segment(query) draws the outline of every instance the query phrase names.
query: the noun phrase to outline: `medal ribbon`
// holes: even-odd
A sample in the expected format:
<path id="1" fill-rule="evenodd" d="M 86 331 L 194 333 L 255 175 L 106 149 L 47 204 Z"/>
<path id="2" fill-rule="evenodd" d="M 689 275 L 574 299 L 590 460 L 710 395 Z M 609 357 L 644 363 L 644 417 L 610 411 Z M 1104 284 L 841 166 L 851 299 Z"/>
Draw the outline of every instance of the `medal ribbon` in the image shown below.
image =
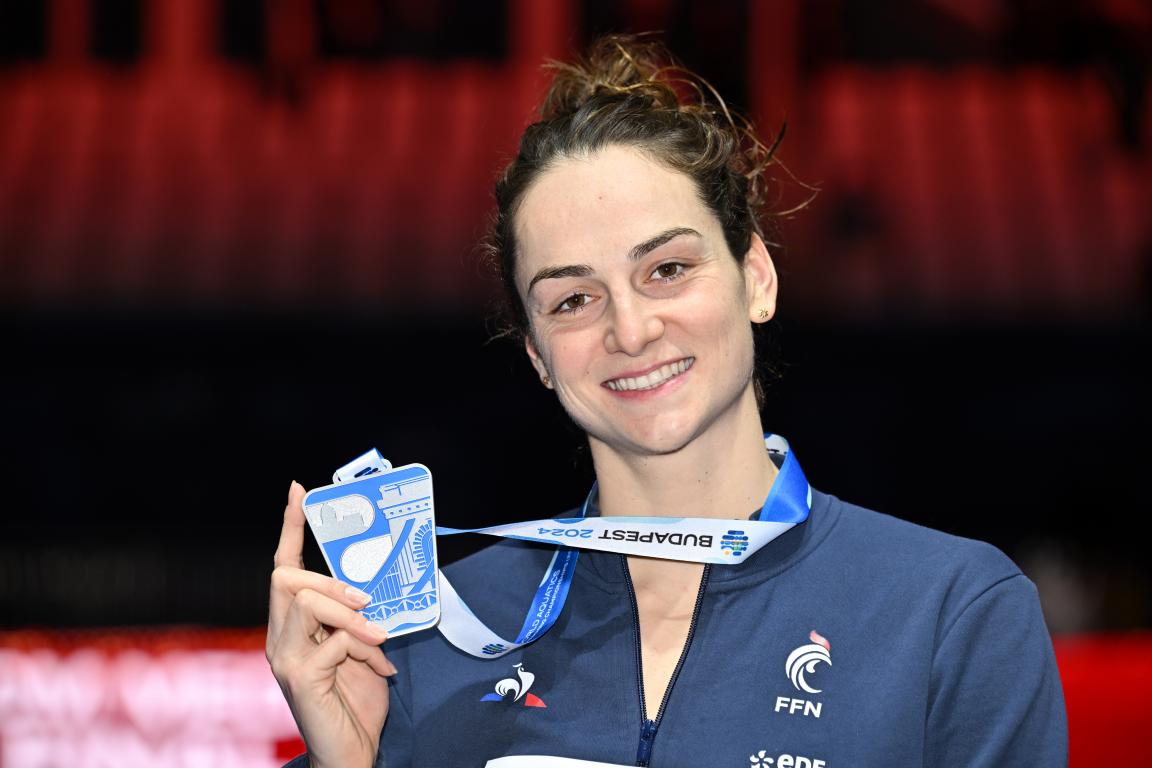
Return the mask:
<path id="1" fill-rule="evenodd" d="M 764 443 L 771 456 L 783 458 L 777 476 L 759 513 L 751 520 L 720 520 L 708 518 L 588 517 L 588 508 L 597 494 L 597 485 L 592 488 L 577 517 L 538 520 L 472 529 L 436 528 L 439 536 L 474 533 L 551 544 L 558 547 L 535 595 L 517 639 L 511 642 L 494 633 L 468 608 L 443 573 L 439 574 L 441 605 L 440 633 L 455 647 L 478 658 L 497 658 L 536 640 L 548 631 L 561 613 L 575 572 L 579 548 L 693 562 L 734 565 L 742 562 L 772 540 L 808 518 L 811 506 L 811 489 L 786 440 L 777 435 L 766 434 Z"/>

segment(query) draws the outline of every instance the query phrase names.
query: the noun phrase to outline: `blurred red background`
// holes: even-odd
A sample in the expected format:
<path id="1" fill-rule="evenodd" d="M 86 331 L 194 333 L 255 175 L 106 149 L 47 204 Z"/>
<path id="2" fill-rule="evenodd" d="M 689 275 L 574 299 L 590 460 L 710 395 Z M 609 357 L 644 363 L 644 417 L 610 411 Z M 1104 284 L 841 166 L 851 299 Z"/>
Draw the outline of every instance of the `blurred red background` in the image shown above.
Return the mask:
<path id="1" fill-rule="evenodd" d="M 868 3 L 730 2 L 716 6 L 662 0 L 617 4 L 564 0 L 412 3 L 351 0 L 221 3 L 196 0 L 58 0 L 5 4 L 6 65 L 0 77 L 0 241 L 3 245 L 3 295 L 12 302 L 140 296 L 256 302 L 305 300 L 321 287 L 364 302 L 478 301 L 488 289 L 469 268 L 488 208 L 488 186 L 541 94 L 543 59 L 566 57 L 597 28 L 663 28 L 676 50 L 707 73 L 769 133 L 788 122 L 784 156 L 797 176 L 826 190 L 818 203 L 788 230 L 792 303 L 880 313 L 895 305 L 929 309 L 1132 313 L 1146 297 L 1148 248 L 1148 7 L 1140 3 L 902 2 Z"/>

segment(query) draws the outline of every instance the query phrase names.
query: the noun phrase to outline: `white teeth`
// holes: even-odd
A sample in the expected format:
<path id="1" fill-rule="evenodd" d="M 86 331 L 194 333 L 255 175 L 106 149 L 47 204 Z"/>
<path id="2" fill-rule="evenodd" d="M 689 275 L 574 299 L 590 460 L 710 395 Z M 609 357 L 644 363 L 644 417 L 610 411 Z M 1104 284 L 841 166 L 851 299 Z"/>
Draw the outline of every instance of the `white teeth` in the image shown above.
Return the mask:
<path id="1" fill-rule="evenodd" d="M 670 379 L 683 373 L 691 367 L 695 358 L 688 358 L 671 364 L 667 364 L 643 376 L 622 378 L 608 381 L 607 386 L 614 391 L 630 391 L 652 389 Z"/>

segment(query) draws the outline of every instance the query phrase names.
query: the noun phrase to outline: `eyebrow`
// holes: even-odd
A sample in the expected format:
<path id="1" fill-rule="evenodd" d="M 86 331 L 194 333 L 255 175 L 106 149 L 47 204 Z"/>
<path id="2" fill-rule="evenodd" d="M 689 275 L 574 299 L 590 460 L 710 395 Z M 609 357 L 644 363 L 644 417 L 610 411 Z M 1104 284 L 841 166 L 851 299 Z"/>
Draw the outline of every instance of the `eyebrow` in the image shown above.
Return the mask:
<path id="1" fill-rule="evenodd" d="M 535 284 L 541 280 L 571 277 L 582 277 L 587 276 L 593 273 L 593 269 L 587 265 L 567 265 L 569 266 L 550 267 L 546 267 L 538 271 L 531 280 L 528 286 L 527 292 L 530 293 Z"/>
<path id="2" fill-rule="evenodd" d="M 630 261 L 638 261 L 652 251 L 660 247 L 675 238 L 684 235 L 691 235 L 698 238 L 703 237 L 697 230 L 687 227 L 676 227 L 664 231 L 633 247 L 630 251 L 628 257 Z"/>
<path id="3" fill-rule="evenodd" d="M 698 237 L 702 237 L 698 231 L 689 227 L 676 227 L 664 231 L 636 245 L 629 250 L 628 257 L 629 261 L 638 261 L 651 252 L 677 237 L 688 235 Z M 592 274 L 594 270 L 588 265 L 579 264 L 543 268 L 534 275 L 528 285 L 527 292 L 530 293 L 535 284 L 541 280 L 574 277 L 583 277 Z"/>

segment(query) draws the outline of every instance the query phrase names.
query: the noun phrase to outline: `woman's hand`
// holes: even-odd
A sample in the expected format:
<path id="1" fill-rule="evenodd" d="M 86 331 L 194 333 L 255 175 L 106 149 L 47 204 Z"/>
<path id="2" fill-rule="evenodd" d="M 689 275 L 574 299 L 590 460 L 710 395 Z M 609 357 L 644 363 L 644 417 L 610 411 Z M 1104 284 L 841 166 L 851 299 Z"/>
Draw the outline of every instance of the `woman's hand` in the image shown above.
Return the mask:
<path id="1" fill-rule="evenodd" d="M 302 504 L 305 489 L 295 481 L 290 489 L 272 577 L 266 655 L 306 743 L 313 768 L 324 766 L 373 766 L 381 732 L 388 711 L 389 697 L 386 678 L 397 671 L 379 647 L 387 635 L 356 612 L 370 601 L 368 596 L 334 579 L 303 569 L 302 553 L 305 522 Z"/>

